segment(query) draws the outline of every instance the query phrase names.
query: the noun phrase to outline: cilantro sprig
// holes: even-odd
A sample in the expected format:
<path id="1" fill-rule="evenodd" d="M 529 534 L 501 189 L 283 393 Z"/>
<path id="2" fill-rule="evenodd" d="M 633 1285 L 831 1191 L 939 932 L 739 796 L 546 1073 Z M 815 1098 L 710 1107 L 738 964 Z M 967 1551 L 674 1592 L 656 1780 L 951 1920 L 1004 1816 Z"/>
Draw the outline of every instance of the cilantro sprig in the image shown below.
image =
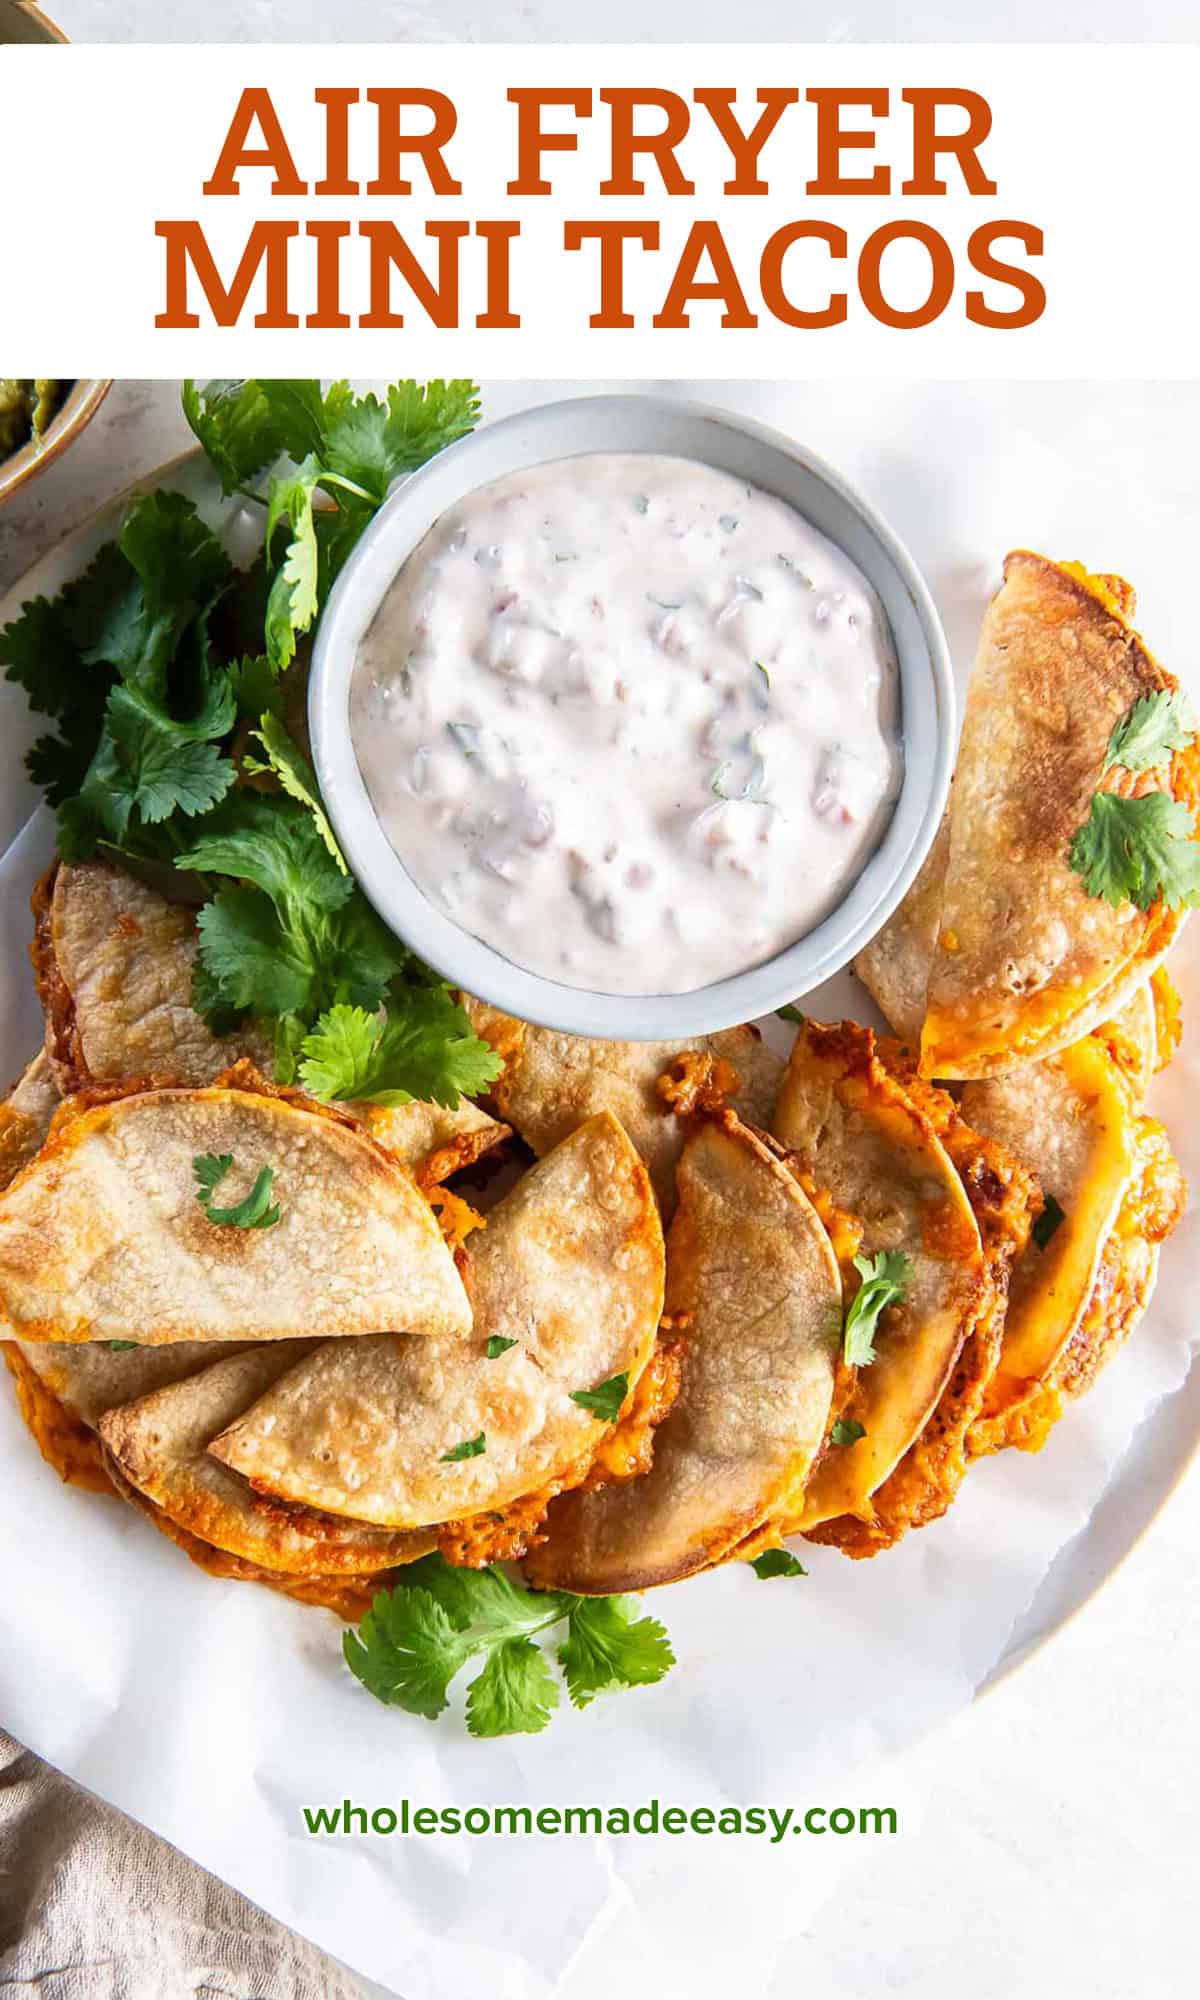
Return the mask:
<path id="1" fill-rule="evenodd" d="M 1128 797 L 1100 788 L 1091 798 L 1087 820 L 1073 834 L 1068 851 L 1069 865 L 1081 877 L 1088 894 L 1118 907 L 1130 902 L 1145 912 L 1160 902 L 1166 910 L 1200 905 L 1200 851 L 1191 810 L 1164 790 Z M 1164 764 L 1174 751 L 1188 748 L 1196 735 L 1196 719 L 1183 691 L 1163 689 L 1137 700 L 1113 729 L 1108 743 L 1106 772 L 1118 767 L 1136 775 Z"/>
<path id="2" fill-rule="evenodd" d="M 263 510 L 263 549 L 248 569 L 238 570 L 192 500 L 167 488 L 134 497 L 117 536 L 55 599 L 35 598 L 0 635 L 0 666 L 53 726 L 34 745 L 27 768 L 58 814 L 60 853 L 77 861 L 102 851 L 138 864 L 176 865 L 203 894 L 192 998 L 214 1033 L 229 1034 L 250 1014 L 274 1025 L 277 1078 L 326 1099 L 363 1096 L 387 1105 L 428 1098 L 451 1108 L 492 1082 L 501 1065 L 449 993 L 387 930 L 348 873 L 304 748 L 294 734 L 304 704 L 300 648 L 348 555 L 393 482 L 474 426 L 479 392 L 468 382 L 395 383 L 384 398 L 355 395 L 346 382 L 224 380 L 183 386 L 184 412 L 227 494 L 242 493 Z"/>
<path id="3" fill-rule="evenodd" d="M 653 1684 L 675 1663 L 665 1629 L 655 1619 L 638 1616 L 637 1600 L 629 1597 L 583 1598 L 565 1592 L 535 1593 L 516 1583 L 495 1565 L 478 1571 L 453 1567 L 435 1554 L 406 1567 L 402 1583 L 377 1595 L 357 1631 L 344 1634 L 343 1655 L 354 1676 L 380 1701 L 433 1721 L 448 1708 L 450 1685 L 471 1660 L 483 1662 L 467 1691 L 466 1720 L 469 1732 L 478 1738 L 544 1731 L 559 1703 L 560 1683 L 539 1640 L 565 1624 L 566 1632 L 555 1652 L 572 1705 L 583 1709 L 603 1691 Z"/>
<path id="4" fill-rule="evenodd" d="M 194 1157 L 192 1164 L 197 1183 L 196 1199 L 209 1221 L 217 1225 L 248 1229 L 268 1229 L 278 1224 L 281 1214 L 280 1206 L 270 1203 L 275 1170 L 267 1164 L 260 1168 L 250 1191 L 240 1202 L 226 1207 L 215 1206 L 213 1196 L 234 1165 L 234 1156 L 206 1154 Z"/>
<path id="5" fill-rule="evenodd" d="M 876 1359 L 875 1338 L 881 1313 L 889 1306 L 903 1302 L 912 1276 L 912 1261 L 902 1252 L 884 1251 L 871 1258 L 856 1256 L 853 1261 L 862 1282 L 845 1315 L 843 1342 L 843 1354 L 847 1365 L 867 1367 Z"/>

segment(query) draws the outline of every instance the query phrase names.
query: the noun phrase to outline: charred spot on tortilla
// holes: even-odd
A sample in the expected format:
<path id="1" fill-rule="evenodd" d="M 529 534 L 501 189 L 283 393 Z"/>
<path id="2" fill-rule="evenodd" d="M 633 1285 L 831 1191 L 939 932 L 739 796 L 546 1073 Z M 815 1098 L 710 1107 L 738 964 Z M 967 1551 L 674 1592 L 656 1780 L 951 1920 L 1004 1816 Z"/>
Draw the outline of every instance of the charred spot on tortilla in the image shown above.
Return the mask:
<path id="1" fill-rule="evenodd" d="M 44 1149 L 0 1196 L 0 1324 L 21 1339 L 156 1342 L 302 1338 L 317 1324 L 332 1334 L 370 1335 L 382 1325 L 404 1325 L 415 1334 L 464 1335 L 472 1324 L 466 1293 L 431 1209 L 411 1177 L 350 1118 L 267 1084 L 247 1065 L 238 1065 L 216 1084 L 194 1089 L 106 1090 L 100 1103 L 84 1096 L 64 1108 Z M 194 1158 L 227 1155 L 276 1162 L 281 1221 L 267 1229 L 215 1228 L 195 1199 Z"/>
<path id="2" fill-rule="evenodd" d="M 622 1477 L 640 1468 L 641 1451 L 572 1398 L 578 1384 L 628 1378 L 638 1435 L 656 1421 L 669 1379 L 656 1359 L 665 1275 L 661 1225 L 646 1170 L 616 1119 L 599 1112 L 536 1164 L 489 1214 L 486 1230 L 471 1238 L 461 1254 L 475 1319 L 473 1338 L 463 1343 L 388 1335 L 362 1342 L 328 1341 L 213 1441 L 212 1452 L 260 1489 L 327 1511 L 398 1528 L 439 1525 L 446 1551 L 482 1564 L 501 1546 L 528 1545 L 555 1493 L 593 1476 Z M 644 1379 L 654 1392 L 648 1405 L 638 1406 Z M 487 1532 L 487 1515 L 505 1517 Z"/>
<path id="3" fill-rule="evenodd" d="M 733 1557 L 748 1535 L 795 1504 L 825 1431 L 842 1328 L 841 1280 L 821 1218 L 785 1163 L 730 1111 L 700 1123 L 688 1136 L 678 1167 L 678 1201 L 668 1235 L 666 1313 L 672 1324 L 686 1327 L 678 1399 L 657 1431 L 650 1469 L 632 1484 L 566 1494 L 550 1507 L 547 1542 L 526 1562 L 529 1576 L 539 1586 L 599 1595 L 666 1584 Z"/>

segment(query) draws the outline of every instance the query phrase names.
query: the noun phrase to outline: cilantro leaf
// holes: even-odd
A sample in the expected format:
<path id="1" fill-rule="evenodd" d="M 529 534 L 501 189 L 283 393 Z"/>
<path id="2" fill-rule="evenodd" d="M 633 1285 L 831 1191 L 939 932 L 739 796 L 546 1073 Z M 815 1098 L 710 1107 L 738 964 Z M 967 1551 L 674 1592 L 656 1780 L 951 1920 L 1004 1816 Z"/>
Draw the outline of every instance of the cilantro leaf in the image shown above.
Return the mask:
<path id="1" fill-rule="evenodd" d="M 486 1345 L 486 1358 L 490 1360 L 498 1358 L 518 1344 L 515 1339 L 497 1335 L 493 1335 L 488 1338 Z"/>
<path id="2" fill-rule="evenodd" d="M 337 1005 L 322 1015 L 302 1045 L 299 1073 L 305 1088 L 323 1101 L 356 1099 L 398 1105 L 416 1099 L 454 1108 L 463 1095 L 477 1095 L 500 1072 L 501 1062 L 489 1045 L 474 1035 L 467 1015 L 443 987 L 392 989 L 386 1020 L 351 1005 Z"/>
<path id="3" fill-rule="evenodd" d="M 305 756 L 289 735 L 281 720 L 268 707 L 259 718 L 260 726 L 251 738 L 261 744 L 266 754 L 266 763 L 249 753 L 243 759 L 245 768 L 252 773 L 272 773 L 286 793 L 307 807 L 312 816 L 318 832 L 342 874 L 350 873 L 320 800 L 315 773 Z"/>
<path id="4" fill-rule="evenodd" d="M 570 1399 L 605 1423 L 616 1423 L 629 1389 L 628 1373 L 622 1372 L 605 1381 L 592 1390 L 570 1392 Z"/>
<path id="5" fill-rule="evenodd" d="M 635 1617 L 635 1598 L 584 1599 L 565 1593 L 534 1593 L 513 1582 L 495 1565 L 479 1571 L 454 1567 L 436 1554 L 405 1567 L 403 1583 L 378 1595 L 356 1634 L 346 1634 L 343 1653 L 350 1668 L 378 1699 L 433 1719 L 446 1708 L 449 1684 L 469 1658 L 484 1655 L 483 1669 L 471 1684 L 467 1704 L 467 1727 L 477 1737 L 541 1732 L 558 1702 L 558 1687 L 544 1653 L 533 1643 L 539 1635 L 568 1620 L 568 1634 L 558 1653 L 573 1703 L 582 1708 L 602 1689 L 644 1685 L 660 1679 L 675 1661 L 667 1636 L 656 1620 Z"/>
<path id="6" fill-rule="evenodd" d="M 264 653 L 254 655 L 246 654 L 231 670 L 231 680 L 237 713 L 244 718 L 260 721 L 264 713 L 268 711 L 280 718 L 283 702 L 281 687 Z"/>
<path id="7" fill-rule="evenodd" d="M 176 491 L 160 489 L 136 497 L 127 511 L 117 544 L 134 574 L 134 587 L 110 607 L 112 615 L 83 652 L 84 661 L 107 660 L 122 677 L 161 697 L 165 690 L 166 669 L 184 628 L 228 586 L 233 568 L 214 534 L 201 519 L 193 502 Z"/>
<path id="8" fill-rule="evenodd" d="M 33 712 L 58 718 L 77 715 L 81 704 L 90 712 L 97 729 L 113 674 L 92 662 L 85 662 L 82 651 L 113 601 L 123 596 L 130 584 L 131 568 L 114 541 L 103 547 L 83 574 L 69 583 L 53 601 L 40 596 L 26 602 L 17 618 L 0 631 L 0 661 L 7 679 L 22 686 Z"/>
<path id="9" fill-rule="evenodd" d="M 637 1599 L 625 1596 L 575 1599 L 568 1614 L 568 1637 L 558 1651 L 573 1706 L 585 1708 L 598 1694 L 609 1689 L 653 1684 L 662 1678 L 676 1661 L 665 1628 L 652 1617 L 637 1617 Z"/>
<path id="10" fill-rule="evenodd" d="M 1070 866 L 1081 876 L 1088 894 L 1118 907 L 1129 901 L 1145 912 L 1160 901 L 1167 910 L 1200 904 L 1200 844 L 1195 840 L 1192 816 L 1186 805 L 1157 790 L 1138 797 L 1124 798 L 1108 792 L 1096 792 L 1091 801 L 1088 819 L 1073 835 L 1069 851 Z"/>
<path id="11" fill-rule="evenodd" d="M 781 1547 L 767 1550 L 751 1560 L 751 1566 L 760 1580 L 769 1580 L 782 1577 L 803 1577 L 809 1574 L 793 1554 L 787 1549 Z"/>
<path id="12" fill-rule="evenodd" d="M 787 1003 L 775 1010 L 776 1017 L 799 1026 L 804 1026 L 806 1017 L 793 1003 Z"/>
<path id="13" fill-rule="evenodd" d="M 222 887 L 199 914 L 200 950 L 219 995 L 226 1004 L 264 1014 L 295 1014 L 309 1027 L 325 1008 L 344 1002 L 373 1011 L 380 1007 L 390 984 L 409 961 L 407 952 L 387 930 L 349 876 L 340 873 L 308 812 L 292 800 L 242 792 L 231 797 L 204 819 L 192 844 L 175 858 L 179 869 L 240 878 L 238 887 Z"/>
<path id="14" fill-rule="evenodd" d="M 176 809 L 187 817 L 204 813 L 227 793 L 236 775 L 233 763 L 220 755 L 216 744 L 196 739 L 187 727 L 181 728 L 162 715 L 136 689 L 118 686 L 110 695 L 106 712 L 107 731 L 115 745 L 132 803 L 142 820 L 152 824 L 167 819 Z"/>
<path id="15" fill-rule="evenodd" d="M 200 388 L 190 378 L 183 383 L 182 402 L 184 415 L 220 478 L 223 495 L 230 495 L 280 454 L 284 447 L 284 429 L 263 383 L 253 379 L 213 379 Z"/>
<path id="16" fill-rule="evenodd" d="M 876 1359 L 874 1339 L 882 1312 L 889 1306 L 903 1301 L 912 1275 L 911 1260 L 901 1252 L 885 1251 L 872 1258 L 856 1256 L 853 1262 L 863 1281 L 845 1316 L 843 1351 L 847 1365 L 868 1366 Z"/>
<path id="17" fill-rule="evenodd" d="M 302 1013 L 310 1010 L 313 990 L 313 963 L 305 943 L 288 932 L 269 899 L 251 887 L 223 886 L 198 914 L 199 949 L 192 997 L 210 1026 L 216 1031 L 215 1012 L 231 1009 L 243 1014 L 252 1011 L 269 1015 Z"/>
<path id="18" fill-rule="evenodd" d="M 322 841 L 310 814 L 292 801 L 243 791 L 212 817 L 180 861 L 180 866 L 202 873 L 230 875 L 251 882 L 269 896 L 278 907 L 301 911 L 309 906 L 325 915 L 339 909 L 353 895 L 353 883 L 338 871 Z"/>
<path id="19" fill-rule="evenodd" d="M 518 1733 L 539 1733 L 547 1726 L 559 1699 L 559 1686 L 542 1650 L 528 1637 L 518 1637 L 502 1641 L 492 1651 L 482 1671 L 469 1686 L 466 1710 L 467 1728 L 473 1737 L 489 1738 Z"/>
<path id="20" fill-rule="evenodd" d="M 384 405 L 372 393 L 352 400 L 327 424 L 320 449 L 326 469 L 362 488 L 376 505 L 382 503 L 393 480 L 421 465 L 440 450 L 474 428 L 479 416 L 479 395 L 475 384 L 465 380 L 435 381 L 422 385 L 410 380 L 391 385 Z"/>
<path id="21" fill-rule="evenodd" d="M 486 1434 L 481 1432 L 472 1439 L 462 1441 L 440 1456 L 439 1463 L 457 1463 L 486 1454 Z"/>
<path id="22" fill-rule="evenodd" d="M 1043 1210 L 1032 1227 L 1031 1235 L 1034 1242 L 1040 1250 L 1045 1250 L 1065 1219 L 1065 1212 L 1052 1193 L 1045 1193 Z"/>
<path id="23" fill-rule="evenodd" d="M 249 1229 L 265 1229 L 275 1226 L 280 1220 L 280 1209 L 269 1202 L 275 1170 L 265 1165 L 258 1172 L 252 1190 L 241 1202 L 229 1207 L 213 1206 L 213 1195 L 234 1165 L 233 1155 L 208 1155 L 195 1156 L 192 1165 L 197 1182 L 196 1199 L 210 1221 L 217 1225 Z"/>
<path id="24" fill-rule="evenodd" d="M 1108 746 L 1107 759 L 1109 765 L 1119 765 L 1135 774 L 1162 764 L 1173 751 L 1187 749 L 1195 738 L 1197 724 L 1190 702 L 1182 689 L 1163 689 L 1137 700 L 1113 729 Z"/>
<path id="25" fill-rule="evenodd" d="M 266 655 L 276 672 L 285 669 L 295 656 L 297 637 L 311 628 L 318 610 L 318 545 L 313 516 L 315 489 L 322 473 L 318 459 L 313 455 L 306 457 L 294 475 L 272 481 L 266 524 L 266 547 L 269 561 L 277 527 L 285 520 L 293 530 L 281 566 L 277 569 L 269 592 L 266 614 Z"/>
<path id="26" fill-rule="evenodd" d="M 855 1420 L 838 1418 L 832 1426 L 830 1434 L 832 1443 L 837 1446 L 846 1447 L 852 1446 L 867 1435 L 866 1428 Z"/>
<path id="27" fill-rule="evenodd" d="M 344 379 L 333 382 L 324 393 L 318 380 L 298 378 L 263 379 L 259 385 L 267 400 L 281 440 L 282 449 L 298 464 L 311 454 L 322 458 L 326 455 L 328 432 L 355 400 L 349 382 Z"/>
<path id="28" fill-rule="evenodd" d="M 474 1635 L 465 1635 L 428 1590 L 401 1585 L 390 1592 L 379 1592 L 356 1632 L 343 1635 L 343 1655 L 352 1672 L 379 1701 L 433 1720 L 448 1707 L 448 1688 L 455 1675 L 479 1647 Z"/>

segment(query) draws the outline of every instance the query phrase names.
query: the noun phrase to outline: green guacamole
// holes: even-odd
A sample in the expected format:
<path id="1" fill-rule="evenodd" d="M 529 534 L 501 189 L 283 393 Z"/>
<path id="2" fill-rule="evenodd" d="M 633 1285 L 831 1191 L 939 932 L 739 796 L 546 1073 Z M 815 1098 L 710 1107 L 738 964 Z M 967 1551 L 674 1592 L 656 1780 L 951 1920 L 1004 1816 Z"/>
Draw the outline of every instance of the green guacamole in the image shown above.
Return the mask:
<path id="1" fill-rule="evenodd" d="M 60 407 L 70 384 L 60 380 L 9 378 L 0 377 L 0 459 L 10 455 L 32 440 L 41 441 Z"/>

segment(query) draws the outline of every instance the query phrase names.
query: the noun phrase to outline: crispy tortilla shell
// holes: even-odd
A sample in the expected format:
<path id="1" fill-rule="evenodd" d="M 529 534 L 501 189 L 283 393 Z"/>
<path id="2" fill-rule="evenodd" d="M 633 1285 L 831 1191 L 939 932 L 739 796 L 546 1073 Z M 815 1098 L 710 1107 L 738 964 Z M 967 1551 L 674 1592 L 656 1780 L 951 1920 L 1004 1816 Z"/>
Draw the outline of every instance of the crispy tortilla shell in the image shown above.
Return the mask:
<path id="1" fill-rule="evenodd" d="M 275 1572 L 302 1575 L 358 1574 L 398 1566 L 428 1552 L 437 1544 L 435 1535 L 392 1533 L 264 1500 L 207 1450 L 214 1437 L 259 1399 L 298 1360 L 293 1342 L 262 1345 L 217 1360 L 202 1370 L 107 1412 L 98 1420 L 101 1440 L 126 1485 L 135 1488 L 175 1524 L 211 1546 Z"/>
<path id="2" fill-rule="evenodd" d="M 668 1236 L 667 1316 L 685 1339 L 681 1393 L 656 1435 L 651 1469 L 630 1484 L 565 1495 L 550 1507 L 547 1542 L 526 1563 L 535 1583 L 592 1595 L 641 1589 L 677 1580 L 722 1560 L 774 1511 L 794 1504 L 825 1431 L 841 1329 L 841 1286 L 837 1263 L 817 1213 L 788 1169 L 731 1113 L 701 1125 L 686 1145 L 678 1167 L 679 1200 Z"/>
<path id="3" fill-rule="evenodd" d="M 1011 1149 L 1036 1176 L 1045 1196 L 1057 1203 L 1063 1218 L 1042 1246 L 1033 1239 L 1013 1270 L 1002 1354 L 981 1412 L 985 1421 L 1017 1406 L 1045 1380 L 1077 1328 L 1093 1290 L 1101 1255 L 1134 1171 L 1136 1128 L 1129 1091 L 1119 1068 L 1100 1037 L 1093 1034 L 1047 1061 L 985 1082 L 966 1086 L 961 1110 L 973 1127 Z"/>
<path id="4" fill-rule="evenodd" d="M 620 1121 L 647 1165 L 663 1213 L 669 1215 L 675 1196 L 674 1171 L 684 1144 L 684 1130 L 657 1086 L 675 1057 L 686 1050 L 700 1050 L 728 1063 L 737 1075 L 728 1097 L 732 1108 L 751 1125 L 768 1126 L 785 1066 L 753 1027 L 739 1027 L 716 1034 L 669 1042 L 632 1043 L 576 1037 L 526 1024 L 464 995 L 464 1002 L 476 1031 L 504 1057 L 506 1067 L 490 1093 L 499 1113 L 539 1155 L 549 1151 L 589 1116 L 606 1109 Z"/>
<path id="5" fill-rule="evenodd" d="M 260 1491 L 381 1526 L 409 1528 L 465 1519 L 585 1475 L 603 1436 L 600 1420 L 570 1398 L 625 1373 L 631 1394 L 652 1353 L 662 1306 L 664 1274 L 662 1232 L 648 1177 L 629 1139 L 612 1115 L 600 1112 L 526 1173 L 461 1253 L 475 1318 L 470 1342 L 384 1336 L 361 1343 L 326 1342 L 213 1442 L 212 1451 Z M 483 1434 L 487 1447 L 481 1454 L 447 1462 L 446 1454 Z M 516 1343 L 492 1360 L 487 1343 L 496 1337 Z"/>
<path id="6" fill-rule="evenodd" d="M 293 1098 L 241 1087 L 255 1075 L 247 1064 L 230 1082 L 193 1090 L 156 1089 L 63 1108 L 49 1142 L 0 1196 L 0 1322 L 12 1336 L 30 1340 L 170 1342 L 301 1338 L 319 1327 L 330 1335 L 369 1334 L 390 1326 L 428 1334 L 459 1335 L 470 1329 L 470 1305 L 429 1205 L 408 1174 L 355 1124 Z M 272 1198 L 281 1211 L 277 1225 L 261 1229 L 214 1224 L 197 1198 L 193 1159 L 202 1154 L 232 1155 L 234 1163 L 218 1191 L 218 1206 L 240 1202 L 265 1164 L 274 1171 Z"/>
<path id="7" fill-rule="evenodd" d="M 910 1052 L 880 1045 L 881 1059 L 935 1128 L 961 1180 L 980 1231 L 986 1276 L 976 1317 L 966 1337 L 952 1375 L 924 1427 L 892 1473 L 872 1495 L 870 1518 L 848 1515 L 813 1528 L 812 1540 L 836 1545 L 853 1558 L 870 1557 L 947 1512 L 970 1465 L 967 1442 L 999 1359 L 1012 1266 L 1025 1249 L 1042 1200 L 1035 1180 L 1008 1149 L 972 1131 L 948 1093 L 918 1079 Z"/>
<path id="8" fill-rule="evenodd" d="M 47 1054 L 42 1049 L 29 1064 L 0 1109 L 0 1190 L 7 1186 L 18 1172 L 38 1151 L 44 1142 L 61 1099 Z"/>
<path id="9" fill-rule="evenodd" d="M 1057 1052 L 1121 1009 L 1174 941 L 1183 913 L 1118 907 L 1089 895 L 1067 858 L 1072 836 L 1088 817 L 1092 796 L 1102 784 L 1139 793 L 1182 785 L 1182 759 L 1147 773 L 1105 772 L 1110 732 L 1137 699 L 1175 685 L 1129 626 L 1118 599 L 1077 572 L 1025 550 L 1007 557 L 1002 587 L 986 613 L 967 699 L 953 797 L 940 931 L 931 969 L 921 1044 L 921 1071 L 931 1077 L 978 1079 Z"/>
<path id="10" fill-rule="evenodd" d="M 271 1042 L 266 1032 L 252 1027 L 222 1039 L 213 1035 L 190 1003 L 196 946 L 194 914 L 121 869 L 101 862 L 57 863 L 35 892 L 34 970 L 46 1019 L 47 1051 L 64 1095 L 91 1084 L 131 1077 L 164 1077 L 189 1086 L 208 1084 L 240 1057 L 248 1056 L 264 1067 L 270 1062 Z"/>
<path id="11" fill-rule="evenodd" d="M 973 1457 L 1011 1445 L 1029 1451 L 1039 1450 L 1069 1402 L 1085 1393 L 1132 1332 L 1150 1302 L 1157 1273 L 1160 1246 L 1176 1226 L 1187 1204 L 1187 1185 L 1161 1123 L 1138 1116 L 1133 1132 L 1134 1167 L 1114 1222 L 1103 1243 L 1088 1299 L 1065 1345 L 1058 1350 L 1039 1381 L 1024 1383 L 1022 1397 L 979 1419 L 968 1438 Z"/>
<path id="12" fill-rule="evenodd" d="M 902 1251 L 913 1267 L 905 1300 L 886 1309 L 879 1323 L 874 1364 L 861 1369 L 837 1415 L 863 1425 L 867 1434 L 851 1447 L 828 1444 L 816 1466 L 790 1529 L 804 1532 L 838 1515 L 869 1515 L 870 1497 L 895 1468 L 924 1427 L 951 1378 L 964 1342 L 979 1316 L 988 1281 L 979 1230 L 958 1174 L 933 1125 L 881 1063 L 871 1031 L 846 1022 L 831 1028 L 809 1021 L 799 1029 L 775 1118 L 774 1132 L 812 1181 L 862 1224 L 861 1255 Z"/>
<path id="13" fill-rule="evenodd" d="M 46 1019 L 46 1049 L 63 1092 L 135 1077 L 195 1086 L 211 1083 L 237 1059 L 248 1058 L 269 1072 L 273 1056 L 272 1036 L 252 1023 L 225 1039 L 214 1036 L 191 1004 L 196 935 L 194 913 L 120 869 L 98 862 L 58 863 L 35 892 L 34 969 Z M 467 1099 L 453 1109 L 422 1102 L 390 1107 L 362 1104 L 351 1107 L 373 1137 L 427 1183 L 445 1179 L 506 1139 L 507 1129 Z"/>
<path id="14" fill-rule="evenodd" d="M 945 878 L 950 844 L 950 808 L 946 811 L 926 861 L 893 915 L 855 959 L 853 969 L 879 1007 L 894 1034 L 914 1048 L 918 1047 L 925 1015 L 928 985 L 941 919 Z"/>

